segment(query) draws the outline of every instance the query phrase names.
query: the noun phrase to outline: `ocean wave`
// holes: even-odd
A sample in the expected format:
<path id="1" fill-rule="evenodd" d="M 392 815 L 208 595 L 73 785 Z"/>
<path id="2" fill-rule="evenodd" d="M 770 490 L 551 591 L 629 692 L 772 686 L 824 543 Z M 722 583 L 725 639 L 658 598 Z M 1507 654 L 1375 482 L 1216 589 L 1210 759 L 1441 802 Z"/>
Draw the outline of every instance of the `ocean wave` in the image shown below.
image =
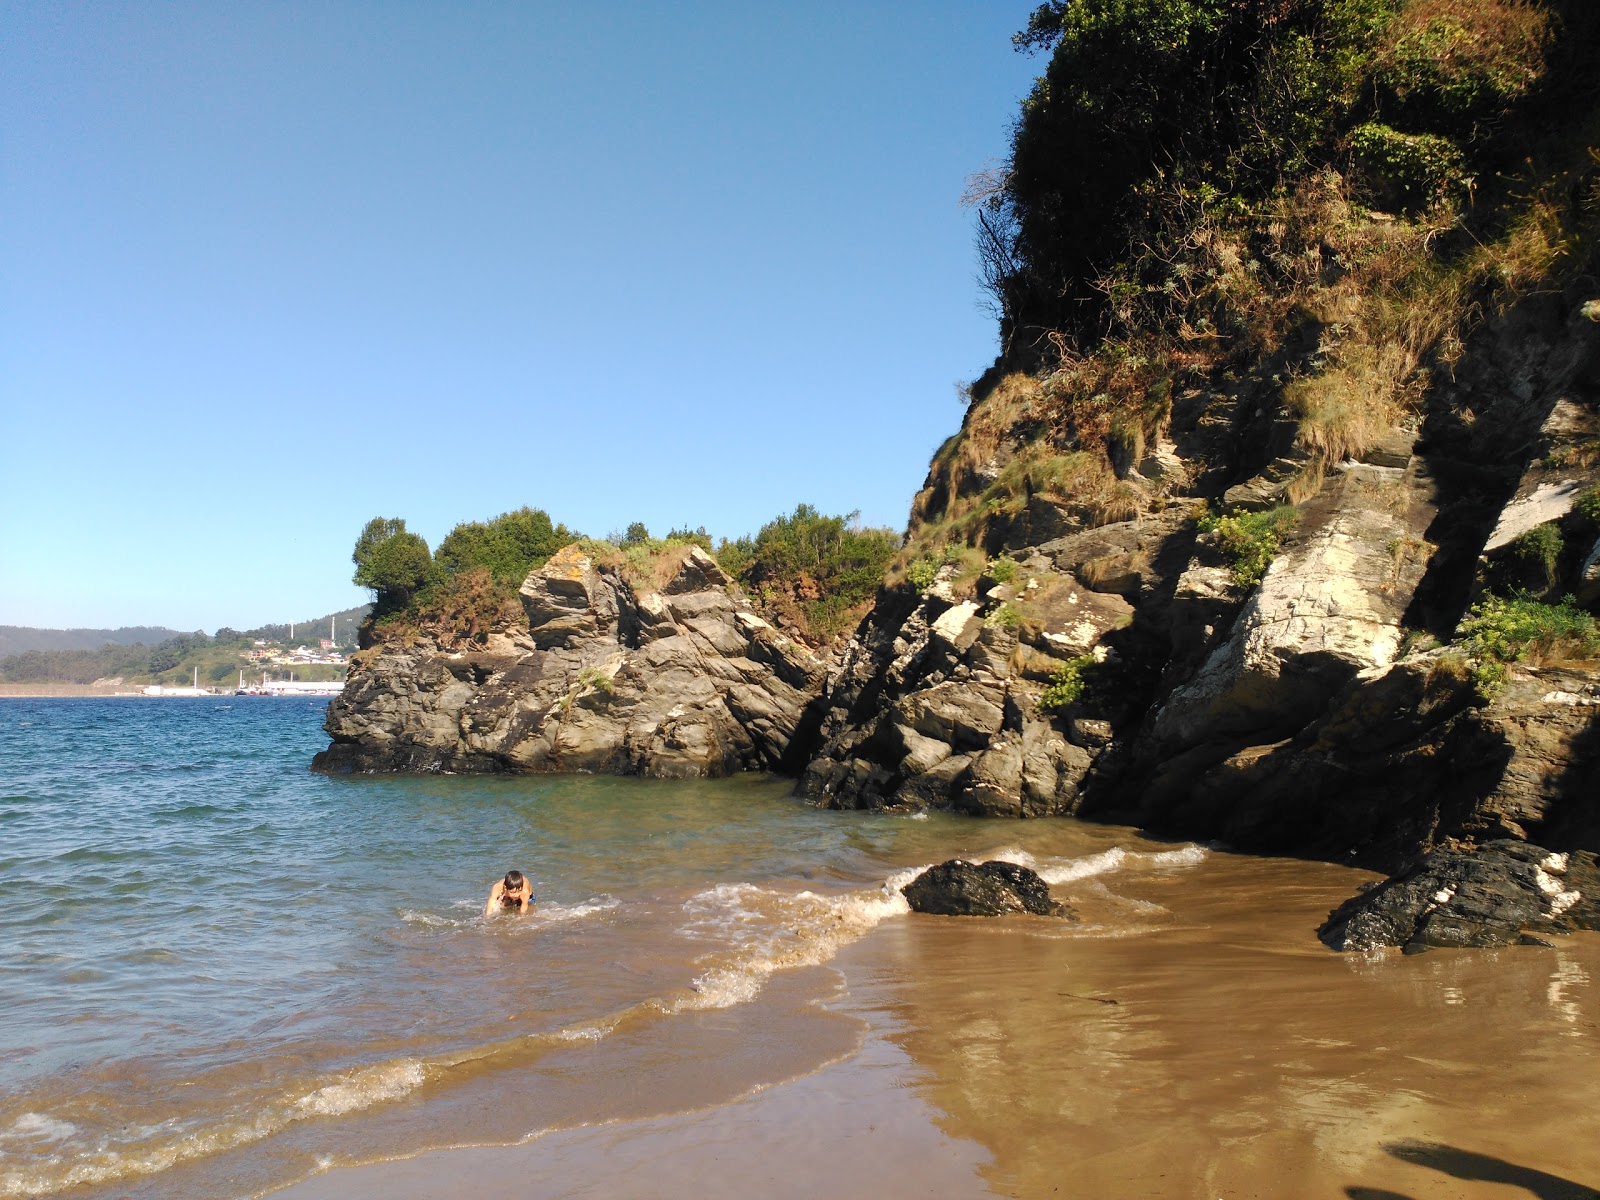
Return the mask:
<path id="1" fill-rule="evenodd" d="M 321 1116 L 338 1116 L 368 1108 L 374 1104 L 402 1097 L 420 1086 L 425 1080 L 425 1069 L 422 1063 L 413 1059 L 404 1059 L 361 1070 L 336 1082 L 327 1084 L 292 1101 L 294 1108 L 306 1113 Z"/>
<path id="2" fill-rule="evenodd" d="M 9 1142 L 21 1142 L 33 1144 L 40 1142 L 61 1141 L 77 1132 L 77 1125 L 42 1113 L 24 1112 L 15 1119 L 10 1126 L 0 1131 L 0 1147 Z"/>
<path id="3" fill-rule="evenodd" d="M 878 890 L 825 896 L 811 891 L 789 893 L 745 883 L 719 885 L 696 895 L 683 905 L 690 919 L 679 931 L 686 939 L 721 942 L 723 950 L 706 955 L 688 991 L 667 1006 L 670 1012 L 725 1008 L 751 1001 L 759 995 L 768 978 L 777 972 L 826 963 L 844 946 L 860 938 L 887 918 L 909 912 L 909 907 L 899 890 L 923 868 L 913 868 L 896 874 Z"/>

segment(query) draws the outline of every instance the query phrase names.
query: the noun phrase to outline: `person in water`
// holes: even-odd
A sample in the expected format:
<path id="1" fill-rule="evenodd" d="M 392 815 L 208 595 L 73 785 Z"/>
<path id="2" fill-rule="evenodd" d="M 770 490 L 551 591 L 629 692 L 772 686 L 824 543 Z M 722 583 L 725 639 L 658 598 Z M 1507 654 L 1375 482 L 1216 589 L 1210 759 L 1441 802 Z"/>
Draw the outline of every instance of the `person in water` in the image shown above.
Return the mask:
<path id="1" fill-rule="evenodd" d="M 495 912 L 512 910 L 525 914 L 534 900 L 531 884 L 520 871 L 512 870 L 493 884 L 484 912 L 485 917 L 492 916 Z"/>

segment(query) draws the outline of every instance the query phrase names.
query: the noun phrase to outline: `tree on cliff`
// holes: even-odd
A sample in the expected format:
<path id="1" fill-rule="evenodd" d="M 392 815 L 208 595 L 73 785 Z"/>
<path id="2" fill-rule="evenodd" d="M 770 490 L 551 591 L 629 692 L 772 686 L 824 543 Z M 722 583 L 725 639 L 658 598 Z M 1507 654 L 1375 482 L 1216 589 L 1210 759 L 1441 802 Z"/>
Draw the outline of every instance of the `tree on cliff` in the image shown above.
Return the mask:
<path id="1" fill-rule="evenodd" d="M 1266 195 L 1280 180 L 1327 156 L 1362 102 L 1371 103 L 1371 47 L 1398 7 L 1394 0 L 1053 0 L 1040 6 L 1014 42 L 1020 51 L 1050 53 L 1045 71 L 1022 106 L 1003 183 L 980 196 L 979 248 L 985 281 L 1005 311 L 1007 342 L 1020 325 L 1083 329 L 1100 324 L 1105 308 L 1103 273 L 1137 247 L 1160 240 L 1174 202 L 1203 206 L 1229 199 L 1236 205 Z"/>
<path id="2" fill-rule="evenodd" d="M 391 611 L 405 606 L 434 576 L 434 563 L 425 539 L 407 530 L 404 519 L 375 517 L 362 530 L 351 556 L 356 567 L 352 582 L 375 592 L 375 611 Z"/>
<path id="3" fill-rule="evenodd" d="M 454 576 L 476 567 L 486 567 L 497 582 L 516 585 L 521 583 L 529 571 L 545 562 L 552 555 L 578 536 L 561 524 L 553 524 L 545 510 L 525 507 L 512 512 L 504 513 L 488 521 L 459 523 L 440 543 L 434 561 L 447 575 Z"/>

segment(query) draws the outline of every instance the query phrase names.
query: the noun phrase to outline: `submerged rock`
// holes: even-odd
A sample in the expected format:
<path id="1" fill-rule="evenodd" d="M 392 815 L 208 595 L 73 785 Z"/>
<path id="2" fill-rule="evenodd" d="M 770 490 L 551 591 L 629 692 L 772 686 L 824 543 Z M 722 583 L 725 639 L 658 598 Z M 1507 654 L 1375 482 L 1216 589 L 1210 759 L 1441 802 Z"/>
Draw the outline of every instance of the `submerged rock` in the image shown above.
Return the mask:
<path id="1" fill-rule="evenodd" d="M 1035 871 L 1009 862 L 993 861 L 977 864 L 955 859 L 926 870 L 902 890 L 913 911 L 942 915 L 965 916 L 994 916 L 1020 912 L 1051 916 L 1071 916 L 1066 907 L 1051 897 L 1048 885 Z"/>
<path id="2" fill-rule="evenodd" d="M 1438 947 L 1489 947 L 1536 940 L 1536 934 L 1600 928 L 1600 871 L 1592 852 L 1555 853 L 1525 842 L 1498 839 L 1470 852 L 1439 850 L 1428 855 L 1415 866 L 1349 900 L 1333 912 L 1318 934 L 1334 950 L 1368 951 L 1383 946 L 1402 946 L 1408 954 Z"/>

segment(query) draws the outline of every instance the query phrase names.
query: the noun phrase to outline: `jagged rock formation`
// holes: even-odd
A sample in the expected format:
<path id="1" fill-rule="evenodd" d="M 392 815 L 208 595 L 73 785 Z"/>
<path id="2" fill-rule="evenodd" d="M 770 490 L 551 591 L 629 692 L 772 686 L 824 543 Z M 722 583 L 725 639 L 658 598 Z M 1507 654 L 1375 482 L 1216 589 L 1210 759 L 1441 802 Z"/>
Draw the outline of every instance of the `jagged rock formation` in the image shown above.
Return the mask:
<path id="1" fill-rule="evenodd" d="M 1172 439 L 1125 476 L 1145 493 L 1146 516 L 1094 527 L 1065 507 L 1047 522 L 1035 515 L 1046 499 L 1031 497 L 1028 520 L 992 524 L 984 549 L 1020 564 L 1010 583 L 985 576 L 964 599 L 953 591 L 950 566 L 927 591 L 887 590 L 824 687 L 822 741 L 802 784 L 821 804 L 846 807 L 940 807 L 987 815 L 1076 814 L 1137 822 L 1170 834 L 1222 839 L 1238 848 L 1317 855 L 1391 869 L 1425 848 L 1500 837 L 1539 838 L 1558 849 L 1600 845 L 1600 812 L 1591 795 L 1600 773 L 1600 674 L 1591 663 L 1512 668 L 1506 687 L 1486 704 L 1458 651 L 1427 648 L 1430 633 L 1447 638 L 1516 533 L 1555 519 L 1576 535 L 1559 571 L 1577 587 L 1588 587 L 1596 532 L 1572 507 L 1600 478 L 1590 447 L 1600 426 L 1600 330 L 1572 295 L 1529 302 L 1480 330 L 1417 426 L 1398 424 L 1359 458 L 1331 464 L 1320 486 L 1299 505 L 1299 524 L 1254 590 L 1240 587 L 1214 540 L 1195 523 L 1208 496 L 1263 506 L 1282 501 L 1283 452 L 1258 381 L 1174 398 Z M 1055 712 L 1040 702 L 1054 673 L 1083 656 L 1090 686 Z M 1034 529 L 1076 530 L 1034 543 Z"/>
<path id="2" fill-rule="evenodd" d="M 567 547 L 529 575 L 519 591 L 527 624 L 493 632 L 483 643 L 443 644 L 423 636 L 411 644 L 384 643 L 369 650 L 329 709 L 326 727 L 335 741 L 314 760 L 315 769 L 330 771 L 447 770 L 587 771 L 667 777 L 713 776 L 744 769 L 777 769 L 789 762 L 797 728 L 824 672 L 821 659 L 765 622 L 711 557 L 695 546 L 663 565 L 668 576 L 659 589 L 636 591 L 615 567 L 598 563 L 576 545 Z"/>
<path id="3" fill-rule="evenodd" d="M 1469 852 L 1437 850 L 1408 870 L 1365 891 L 1336 909 L 1318 932 L 1321 939 L 1334 950 L 1367 952 L 1384 946 L 1400 946 L 1409 954 L 1436 948 L 1488 947 L 1519 943 L 1542 943 L 1537 935 L 1600 928 L 1600 874 L 1593 852 L 1558 853 L 1524 842 L 1497 839 Z"/>
<path id="4" fill-rule="evenodd" d="M 1048 884 L 1034 871 L 1016 864 L 997 860 L 976 864 L 956 858 L 925 870 L 901 890 L 913 912 L 957 916 L 993 916 L 1020 913 L 1048 916 L 1070 916 L 1065 906 L 1051 897 Z"/>

